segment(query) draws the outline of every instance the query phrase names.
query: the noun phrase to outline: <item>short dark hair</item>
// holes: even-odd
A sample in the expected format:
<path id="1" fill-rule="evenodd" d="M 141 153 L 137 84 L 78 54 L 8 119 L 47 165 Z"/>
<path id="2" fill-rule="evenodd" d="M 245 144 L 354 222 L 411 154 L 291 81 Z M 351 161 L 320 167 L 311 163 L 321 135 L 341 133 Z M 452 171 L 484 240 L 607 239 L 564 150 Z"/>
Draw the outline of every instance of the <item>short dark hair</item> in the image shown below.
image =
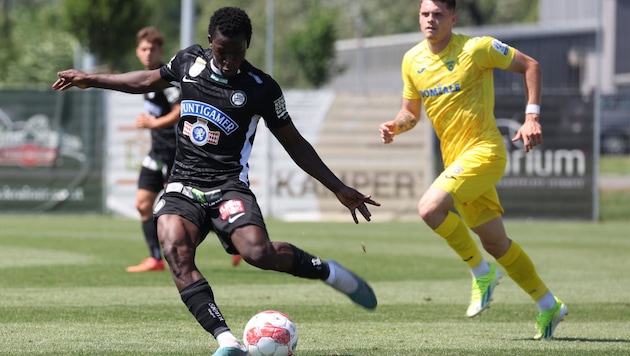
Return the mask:
<path id="1" fill-rule="evenodd" d="M 157 46 L 162 47 L 164 43 L 164 37 L 156 28 L 152 26 L 148 26 L 143 28 L 139 30 L 136 36 L 136 41 L 138 46 L 142 41 L 147 41 Z"/>
<path id="2" fill-rule="evenodd" d="M 443 3 L 445 3 L 448 9 L 454 11 L 456 10 L 456 0 L 434 0 L 432 1 L 437 1 Z M 420 5 L 421 3 L 425 0 L 420 0 Z"/>
<path id="3" fill-rule="evenodd" d="M 208 29 L 208 35 L 213 36 L 217 29 L 221 35 L 228 37 L 234 37 L 240 35 L 245 35 L 247 42 L 247 46 L 249 47 L 252 35 L 252 26 L 250 18 L 244 10 L 236 7 L 224 7 L 215 11 L 211 17 Z"/>

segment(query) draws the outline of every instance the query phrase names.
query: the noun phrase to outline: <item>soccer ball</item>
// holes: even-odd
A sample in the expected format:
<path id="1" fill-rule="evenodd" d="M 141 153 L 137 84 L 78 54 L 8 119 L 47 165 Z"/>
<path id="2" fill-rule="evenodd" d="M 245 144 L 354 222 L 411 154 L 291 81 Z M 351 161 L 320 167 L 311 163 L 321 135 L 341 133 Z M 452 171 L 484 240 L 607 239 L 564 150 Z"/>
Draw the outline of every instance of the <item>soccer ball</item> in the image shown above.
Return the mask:
<path id="1" fill-rule="evenodd" d="M 297 345 L 298 335 L 296 327 L 292 320 L 285 314 L 278 311 L 270 310 L 257 313 L 246 324 L 243 336 L 244 343 L 251 356 L 292 356 Z"/>

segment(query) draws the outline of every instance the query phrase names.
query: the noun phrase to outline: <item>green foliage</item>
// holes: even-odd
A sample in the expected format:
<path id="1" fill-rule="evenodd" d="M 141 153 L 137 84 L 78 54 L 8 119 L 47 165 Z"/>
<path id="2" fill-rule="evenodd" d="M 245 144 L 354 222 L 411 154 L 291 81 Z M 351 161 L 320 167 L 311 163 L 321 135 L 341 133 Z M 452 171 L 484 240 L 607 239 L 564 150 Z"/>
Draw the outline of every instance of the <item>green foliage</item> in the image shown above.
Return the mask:
<path id="1" fill-rule="evenodd" d="M 135 33 L 145 25 L 144 15 L 151 11 L 146 1 L 110 0 L 63 0 L 64 18 L 64 25 L 67 31 L 75 35 L 83 47 L 96 56 L 101 63 L 114 68 L 120 64 L 120 58 L 133 51 L 135 47 Z"/>
<path id="2" fill-rule="evenodd" d="M 266 222 L 272 239 L 291 242 L 323 258 L 333 258 L 366 278 L 379 296 L 379 307 L 369 312 L 352 304 L 346 297 L 319 281 L 300 279 L 286 274 L 259 270 L 244 263 L 235 268 L 231 266 L 229 257 L 212 234 L 199 246 L 196 264 L 212 285 L 217 303 L 235 335 L 240 338 L 245 323 L 256 311 L 279 308 L 295 320 L 299 334 L 297 356 L 326 356 L 523 355 L 628 355 L 628 338 L 629 262 L 628 222 L 607 223 L 538 221 L 534 222 L 505 222 L 510 236 L 522 246 L 533 260 L 542 279 L 569 306 L 569 315 L 556 331 L 556 339 L 546 342 L 533 341 L 536 307 L 529 297 L 506 275 L 497 289 L 490 309 L 481 317 L 470 319 L 464 316 L 470 290 L 470 273 L 444 241 L 418 219 L 414 222 L 371 223 L 298 223 Z M 138 221 L 94 216 L 1 216 L 0 267 L 0 355 L 211 355 L 217 343 L 198 324 L 182 302 L 168 272 L 126 273 L 125 266 L 137 263 L 147 252 Z"/>
<path id="3" fill-rule="evenodd" d="M 50 84 L 58 70 L 71 67 L 75 59 L 75 49 L 78 43 L 97 57 L 97 63 L 116 73 L 140 68 L 134 53 L 136 31 L 143 26 L 154 25 L 166 36 L 165 61 L 180 48 L 180 1 L 162 0 L 3 0 L 11 6 L 0 8 L 0 49 L 0 85 Z M 275 0 L 274 59 L 272 74 L 283 86 L 300 87 L 321 85 L 320 79 L 307 78 L 305 73 L 316 78 L 324 78 L 334 74 L 339 68 L 327 67 L 331 71 L 324 76 L 319 70 L 329 63 L 329 58 L 319 58 L 323 63 L 308 63 L 316 72 L 304 71 L 303 53 L 298 56 L 291 42 L 300 42 L 301 52 L 306 52 L 306 43 L 318 44 L 314 50 L 327 53 L 325 38 L 350 38 L 380 36 L 401 33 L 418 32 L 418 1 L 362 0 L 325 0 L 311 1 Z M 208 43 L 207 28 L 210 16 L 218 7 L 235 6 L 245 9 L 252 17 L 254 36 L 246 58 L 256 66 L 266 70 L 266 0 L 205 0 L 196 2 L 195 42 L 205 47 Z M 491 24 L 536 21 L 539 1 L 521 0 L 460 0 L 458 4 L 459 26 L 471 26 L 478 23 Z M 476 23 L 471 13 L 475 9 L 481 18 Z M 322 12 L 320 20 L 313 13 Z M 304 38 L 298 41 L 296 31 Z M 328 28 L 325 21 L 333 21 Z"/>
<path id="4" fill-rule="evenodd" d="M 2 38 L 2 49 L 0 56 L 0 84 L 16 86 L 30 86 L 43 83 L 50 84 L 55 79 L 57 70 L 72 66 L 76 40 L 68 33 L 60 31 L 42 31 L 42 28 L 53 28 L 59 21 L 61 14 L 55 6 L 48 4 L 38 8 L 17 6 L 13 11 L 9 34 Z"/>
<path id="5" fill-rule="evenodd" d="M 319 87 L 327 82 L 334 72 L 335 42 L 337 38 L 334 26 L 335 21 L 337 17 L 337 11 L 326 11 L 316 7 L 310 9 L 309 15 L 301 27 L 295 30 L 287 39 L 287 43 L 295 59 L 299 65 L 298 68 L 312 86 Z"/>
<path id="6" fill-rule="evenodd" d="M 461 0 L 457 2 L 458 22 L 458 26 L 474 26 L 496 24 L 533 22 L 537 19 L 538 9 L 538 1 L 504 0 L 499 1 L 495 0 Z"/>

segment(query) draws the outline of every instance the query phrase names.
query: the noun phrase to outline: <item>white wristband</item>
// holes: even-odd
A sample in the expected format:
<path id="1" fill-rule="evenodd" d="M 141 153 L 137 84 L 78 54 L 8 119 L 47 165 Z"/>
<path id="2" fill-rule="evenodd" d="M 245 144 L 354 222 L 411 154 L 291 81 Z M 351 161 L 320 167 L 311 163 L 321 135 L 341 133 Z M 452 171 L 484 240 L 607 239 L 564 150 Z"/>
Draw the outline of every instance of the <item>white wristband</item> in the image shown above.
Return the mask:
<path id="1" fill-rule="evenodd" d="M 530 114 L 530 113 L 539 115 L 540 113 L 540 105 L 536 104 L 527 104 L 526 107 L 525 112 L 526 114 Z"/>

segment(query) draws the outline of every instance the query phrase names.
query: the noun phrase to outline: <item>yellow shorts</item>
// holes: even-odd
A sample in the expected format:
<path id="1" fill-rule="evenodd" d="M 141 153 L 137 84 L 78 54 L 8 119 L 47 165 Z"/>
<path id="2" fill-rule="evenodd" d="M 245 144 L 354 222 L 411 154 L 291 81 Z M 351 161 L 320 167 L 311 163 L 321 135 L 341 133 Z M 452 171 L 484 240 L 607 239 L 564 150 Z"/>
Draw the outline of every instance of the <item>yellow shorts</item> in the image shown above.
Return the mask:
<path id="1" fill-rule="evenodd" d="M 441 173 L 434 181 L 431 186 L 441 189 L 449 193 L 454 200 L 456 209 L 468 226 L 473 228 L 481 225 L 503 214 L 504 210 L 500 202 L 495 186 L 503 176 L 506 165 L 506 158 L 484 152 L 472 150 L 460 156 Z"/>

